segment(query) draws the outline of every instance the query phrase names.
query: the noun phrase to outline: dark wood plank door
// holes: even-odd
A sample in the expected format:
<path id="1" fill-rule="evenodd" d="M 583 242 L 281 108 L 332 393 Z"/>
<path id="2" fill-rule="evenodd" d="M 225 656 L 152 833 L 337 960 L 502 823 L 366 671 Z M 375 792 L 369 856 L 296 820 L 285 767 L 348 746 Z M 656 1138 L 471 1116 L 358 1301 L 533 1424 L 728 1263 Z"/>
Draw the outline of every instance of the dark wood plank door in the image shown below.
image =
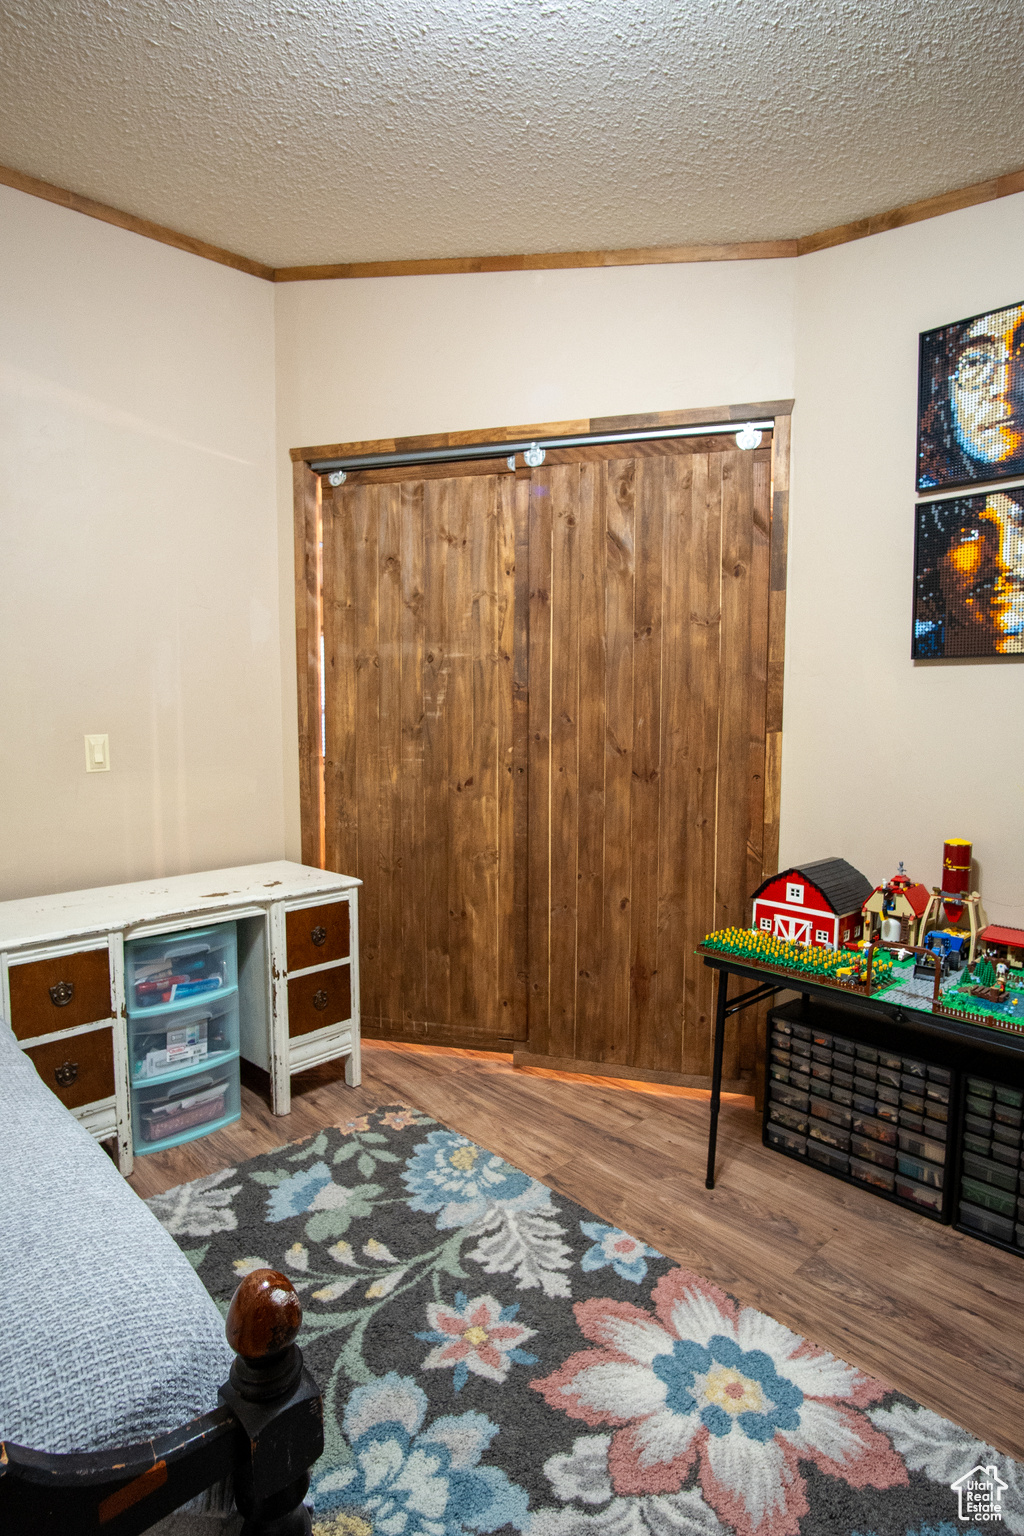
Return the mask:
<path id="1" fill-rule="evenodd" d="M 728 436 L 667 445 L 645 444 L 627 459 L 620 448 L 553 453 L 532 477 L 529 525 L 529 859 L 529 1056 L 563 1066 L 591 1063 L 706 1082 L 711 1068 L 712 978 L 693 948 L 711 929 L 748 920 L 749 894 L 761 880 L 765 833 L 766 695 L 770 558 L 770 446 L 740 452 Z M 725 1077 L 736 1084 L 753 1070 L 756 1045 L 753 1020 L 731 1034 Z"/>
<path id="2" fill-rule="evenodd" d="M 362 878 L 359 907 L 362 1022 L 367 1036 L 493 1048 L 526 1032 L 514 1019 L 512 676 L 516 478 L 501 464 L 471 466 L 463 473 L 364 471 L 323 497 L 323 595 L 325 726 L 324 798 L 326 866 Z"/>

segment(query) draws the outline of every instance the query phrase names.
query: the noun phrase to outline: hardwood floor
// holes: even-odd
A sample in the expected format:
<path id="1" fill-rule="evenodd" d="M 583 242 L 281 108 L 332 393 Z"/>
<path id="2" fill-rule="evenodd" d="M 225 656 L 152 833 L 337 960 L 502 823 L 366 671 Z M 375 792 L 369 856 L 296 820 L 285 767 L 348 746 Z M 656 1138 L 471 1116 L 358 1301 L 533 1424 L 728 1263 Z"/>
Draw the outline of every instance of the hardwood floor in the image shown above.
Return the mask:
<path id="1" fill-rule="evenodd" d="M 506 1055 L 364 1041 L 362 1087 L 347 1089 L 340 1062 L 293 1079 L 293 1109 L 288 1117 L 274 1118 L 258 1086 L 243 1087 L 243 1118 L 237 1125 L 186 1146 L 139 1160 L 130 1182 L 143 1197 L 227 1166 L 384 1102 L 407 1101 L 487 1146 L 560 1192 L 847 1359 L 964 1426 L 1005 1453 L 1024 1459 L 1024 1426 L 1020 1411 L 1024 1371 L 1024 1260 L 952 1231 L 763 1148 L 752 1099 L 725 1097 L 720 1121 L 717 1188 L 704 1190 L 708 1095 L 700 1091 L 513 1067 Z"/>

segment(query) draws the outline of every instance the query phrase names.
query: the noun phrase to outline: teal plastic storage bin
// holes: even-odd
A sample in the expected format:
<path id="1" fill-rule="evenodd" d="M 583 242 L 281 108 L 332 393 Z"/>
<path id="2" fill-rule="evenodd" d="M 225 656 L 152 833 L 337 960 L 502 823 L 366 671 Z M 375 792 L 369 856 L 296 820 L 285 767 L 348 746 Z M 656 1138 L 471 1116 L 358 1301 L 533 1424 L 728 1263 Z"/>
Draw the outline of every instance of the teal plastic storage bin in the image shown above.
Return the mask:
<path id="1" fill-rule="evenodd" d="M 240 1118 L 239 1053 L 239 1014 L 236 925 L 233 921 L 152 938 L 129 940 L 125 945 L 125 971 L 131 1078 L 133 1141 L 137 1156 L 160 1151 L 209 1134 Z"/>

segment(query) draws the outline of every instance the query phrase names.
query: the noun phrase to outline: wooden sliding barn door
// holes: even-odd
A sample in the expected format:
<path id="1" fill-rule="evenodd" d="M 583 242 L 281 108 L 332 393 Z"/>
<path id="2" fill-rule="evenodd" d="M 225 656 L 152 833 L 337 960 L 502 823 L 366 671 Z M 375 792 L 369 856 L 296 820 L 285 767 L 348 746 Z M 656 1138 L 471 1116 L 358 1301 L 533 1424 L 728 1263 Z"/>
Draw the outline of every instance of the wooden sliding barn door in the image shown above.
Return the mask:
<path id="1" fill-rule="evenodd" d="M 513 931 L 512 686 L 515 476 L 480 473 L 471 465 L 464 475 L 364 471 L 324 496 L 322 513 L 325 728 L 324 792 L 326 865 L 360 876 L 360 970 L 363 1026 L 369 1036 L 486 1047 L 514 1038 L 515 943 Z"/>
<path id="2" fill-rule="evenodd" d="M 533 475 L 529 551 L 529 1057 L 584 1070 L 587 1063 L 706 1081 L 711 1069 L 712 977 L 693 948 L 712 928 L 749 921 L 749 894 L 761 881 L 764 850 L 771 448 L 740 452 L 731 436 L 667 444 L 639 444 L 629 458 L 619 448 L 556 453 Z M 735 1082 L 752 1069 L 755 1043 L 752 1037 L 734 1039 L 725 1077 Z"/>
<path id="3" fill-rule="evenodd" d="M 534 471 L 497 461 L 357 471 L 333 491 L 322 482 L 322 593 L 325 719 L 323 835 L 326 867 L 359 876 L 363 1024 L 367 1036 L 515 1050 L 516 1061 L 702 1083 L 711 1069 L 712 977 L 693 950 L 707 931 L 749 918 L 749 895 L 776 860 L 785 521 L 771 515 L 772 447 L 768 432 L 760 449 L 741 452 L 731 435 L 552 451 Z M 724 1079 L 733 1088 L 750 1082 L 755 1064 L 755 1021 L 730 1032 Z M 309 566 L 315 481 L 305 472 L 305 564 Z M 316 707 L 310 684 L 303 698 L 310 722 Z M 312 649 L 300 626 L 300 654 Z"/>

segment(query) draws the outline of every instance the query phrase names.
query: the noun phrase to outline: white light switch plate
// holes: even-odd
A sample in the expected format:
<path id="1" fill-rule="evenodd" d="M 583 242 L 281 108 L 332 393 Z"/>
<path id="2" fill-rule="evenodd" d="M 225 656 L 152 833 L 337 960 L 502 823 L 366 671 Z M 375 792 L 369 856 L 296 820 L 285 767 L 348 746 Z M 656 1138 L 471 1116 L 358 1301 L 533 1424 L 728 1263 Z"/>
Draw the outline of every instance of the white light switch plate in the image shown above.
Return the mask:
<path id="1" fill-rule="evenodd" d="M 109 748 L 109 739 L 107 734 L 86 734 L 84 738 L 85 746 L 86 772 L 96 772 L 109 771 L 110 767 Z"/>

